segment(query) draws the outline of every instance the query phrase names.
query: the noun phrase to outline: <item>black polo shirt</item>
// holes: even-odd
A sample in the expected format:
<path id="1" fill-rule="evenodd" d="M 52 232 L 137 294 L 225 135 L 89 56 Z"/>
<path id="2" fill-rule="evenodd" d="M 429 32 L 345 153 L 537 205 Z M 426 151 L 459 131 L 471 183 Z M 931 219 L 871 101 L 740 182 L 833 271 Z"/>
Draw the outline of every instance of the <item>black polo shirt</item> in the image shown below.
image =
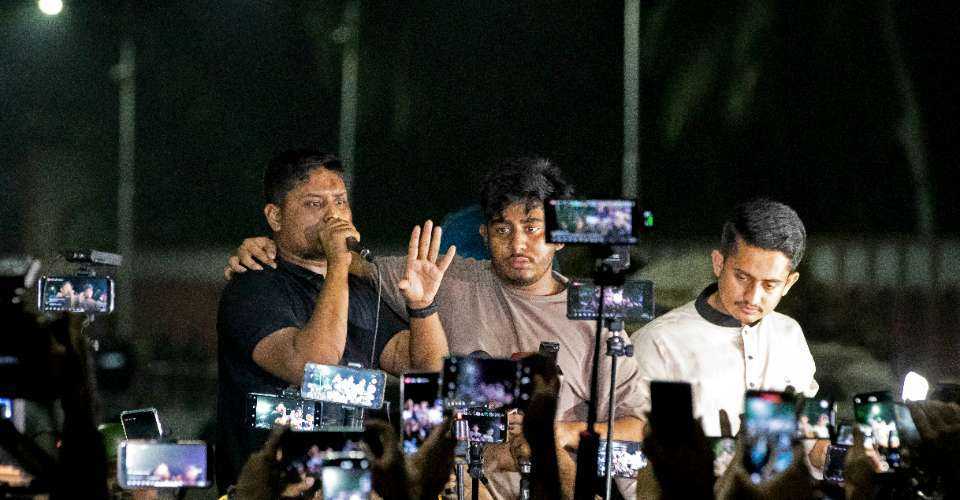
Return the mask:
<path id="1" fill-rule="evenodd" d="M 312 316 L 318 296 L 323 289 L 324 277 L 311 271 L 278 258 L 276 270 L 268 267 L 258 272 L 250 271 L 235 276 L 222 291 L 219 306 L 217 327 L 218 337 L 217 481 L 220 491 L 235 482 L 240 469 L 248 456 L 262 446 L 268 432 L 249 428 L 246 419 L 246 394 L 253 392 L 278 394 L 290 384 L 259 367 L 252 359 L 254 348 L 263 339 L 274 332 L 287 327 L 303 328 Z M 383 303 L 380 308 L 380 321 L 374 346 L 374 333 L 377 309 L 377 289 L 352 275 L 349 279 L 349 302 L 347 336 L 341 364 L 353 362 L 369 368 L 378 368 L 380 355 L 388 341 L 398 332 L 408 328 L 401 318 Z"/>

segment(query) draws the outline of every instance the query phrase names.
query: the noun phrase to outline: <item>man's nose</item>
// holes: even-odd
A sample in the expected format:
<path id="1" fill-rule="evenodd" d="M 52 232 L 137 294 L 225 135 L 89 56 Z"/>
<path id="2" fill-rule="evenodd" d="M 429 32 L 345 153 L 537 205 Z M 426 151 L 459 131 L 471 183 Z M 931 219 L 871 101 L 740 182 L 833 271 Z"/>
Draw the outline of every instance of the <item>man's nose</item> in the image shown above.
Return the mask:
<path id="1" fill-rule="evenodd" d="M 744 295 L 744 299 L 748 304 L 753 305 L 759 305 L 760 303 L 763 291 L 760 283 L 754 283 L 747 288 Z"/>
<path id="2" fill-rule="evenodd" d="M 527 240 L 527 236 L 521 231 L 515 231 L 511 242 L 514 253 L 522 253 L 526 248 Z"/>

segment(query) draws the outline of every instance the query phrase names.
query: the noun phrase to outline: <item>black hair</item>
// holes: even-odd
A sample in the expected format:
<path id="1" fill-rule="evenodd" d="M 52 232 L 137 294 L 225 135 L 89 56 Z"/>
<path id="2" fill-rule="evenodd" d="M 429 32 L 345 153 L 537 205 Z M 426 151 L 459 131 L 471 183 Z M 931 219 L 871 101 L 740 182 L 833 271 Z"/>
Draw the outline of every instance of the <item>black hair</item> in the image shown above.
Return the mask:
<path id="1" fill-rule="evenodd" d="M 280 152 L 271 159 L 264 172 L 263 181 L 263 195 L 266 203 L 282 205 L 286 195 L 301 182 L 305 181 L 311 172 L 319 167 L 342 174 L 344 170 L 342 163 L 334 154 L 323 152 L 319 150 L 305 148 L 284 151 Z"/>
<path id="2" fill-rule="evenodd" d="M 518 202 L 524 202 L 528 210 L 550 198 L 569 198 L 573 196 L 573 186 L 564 179 L 561 170 L 547 159 L 536 157 L 519 157 L 504 160 L 488 173 L 482 184 L 480 196 L 481 209 L 486 223 L 498 218 L 508 206 Z"/>
<path id="3" fill-rule="evenodd" d="M 766 250 L 779 251 L 791 260 L 791 270 L 796 270 L 802 260 L 805 249 L 806 239 L 805 227 L 795 211 L 783 203 L 761 198 L 740 204 L 735 207 L 732 216 L 724 223 L 721 239 L 721 253 L 726 257 L 736 252 L 737 238 L 742 239 L 746 244 Z"/>

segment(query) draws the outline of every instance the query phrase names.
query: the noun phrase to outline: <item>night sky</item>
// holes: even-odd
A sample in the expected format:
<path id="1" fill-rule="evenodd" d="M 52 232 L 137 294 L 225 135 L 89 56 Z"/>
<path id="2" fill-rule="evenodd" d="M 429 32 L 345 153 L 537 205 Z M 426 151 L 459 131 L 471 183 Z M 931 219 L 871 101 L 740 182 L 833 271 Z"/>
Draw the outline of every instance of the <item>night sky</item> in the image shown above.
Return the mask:
<path id="1" fill-rule="evenodd" d="M 63 246 L 115 247 L 117 134 L 117 87 L 110 77 L 123 30 L 128 29 L 138 48 L 136 241 L 139 248 L 192 248 L 232 246 L 244 236 L 263 233 L 260 171 L 274 151 L 303 144 L 336 150 L 339 127 L 341 48 L 333 38 L 345 5 L 339 1 L 186 1 L 140 2 L 127 29 L 117 1 L 70 2 L 57 18 L 42 17 L 31 0 L 12 0 L 0 6 L 0 149 L 2 196 L 0 251 L 51 251 Z M 956 235 L 960 206 L 947 179 L 957 152 L 955 117 L 960 95 L 948 76 L 957 69 L 957 5 L 898 3 L 884 16 L 885 2 L 742 2 L 725 6 L 678 2 L 642 2 L 640 201 L 657 212 L 658 232 L 669 237 L 713 237 L 725 212 L 738 200 L 766 194 L 797 208 L 812 234 L 908 235 L 917 231 L 916 190 L 898 133 L 905 101 L 888 35 L 893 33 L 920 117 L 919 145 L 925 148 L 937 235 Z M 618 197 L 622 148 L 622 4 L 615 2 L 363 2 L 360 33 L 360 116 L 353 206 L 356 220 L 367 239 L 385 244 L 401 243 L 409 226 L 428 217 L 438 218 L 475 200 L 482 172 L 498 157 L 532 153 L 555 159 L 585 196 Z"/>

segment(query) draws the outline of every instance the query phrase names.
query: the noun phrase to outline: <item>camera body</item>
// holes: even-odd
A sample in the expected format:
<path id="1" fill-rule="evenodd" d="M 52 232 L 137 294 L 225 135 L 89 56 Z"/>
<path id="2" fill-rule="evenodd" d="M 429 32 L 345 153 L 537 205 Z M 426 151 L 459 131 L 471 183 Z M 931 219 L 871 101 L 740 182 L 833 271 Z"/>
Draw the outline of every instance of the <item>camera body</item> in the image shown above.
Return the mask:
<path id="1" fill-rule="evenodd" d="M 202 441 L 188 441 L 166 442 L 147 440 L 123 440 L 119 445 L 117 474 L 120 487 L 126 489 L 153 488 L 205 488 L 211 486 L 212 482 L 209 473 L 211 456 L 208 445 Z"/>
<path id="2" fill-rule="evenodd" d="M 544 203 L 547 242 L 580 245 L 601 245 L 605 246 L 624 245 L 636 245 L 639 240 L 639 235 L 643 230 L 653 228 L 653 216 L 651 212 L 639 210 L 634 200 L 605 200 L 549 199 Z"/>
<path id="3" fill-rule="evenodd" d="M 383 371 L 342 366 L 326 365 L 321 365 L 313 363 L 306 363 L 303 382 L 301 386 L 301 396 L 305 399 L 364 408 L 379 409 L 383 403 L 386 377 Z"/>

